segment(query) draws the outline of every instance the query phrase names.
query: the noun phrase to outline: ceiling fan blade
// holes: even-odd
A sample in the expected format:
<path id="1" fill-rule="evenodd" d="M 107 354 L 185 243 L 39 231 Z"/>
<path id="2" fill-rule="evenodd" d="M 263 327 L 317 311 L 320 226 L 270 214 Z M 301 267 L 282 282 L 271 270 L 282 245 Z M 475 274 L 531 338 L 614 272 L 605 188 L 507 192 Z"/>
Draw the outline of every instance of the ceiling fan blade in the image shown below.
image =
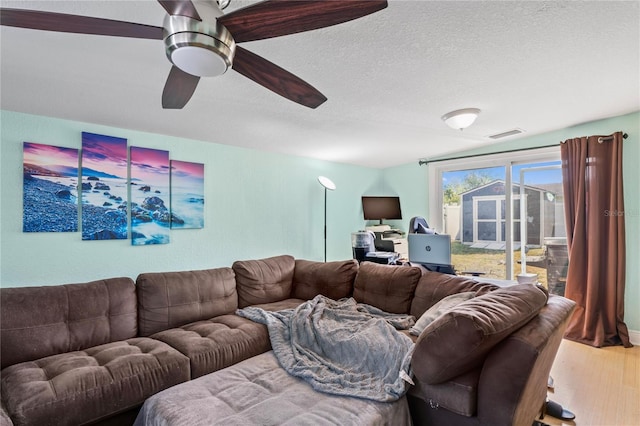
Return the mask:
<path id="1" fill-rule="evenodd" d="M 149 25 L 91 17 L 41 11 L 18 9 L 0 8 L 0 25 L 41 30 L 61 32 L 85 34 L 100 35 L 163 40 L 163 28 Z"/>
<path id="2" fill-rule="evenodd" d="M 157 0 L 166 11 L 169 15 L 173 15 L 184 16 L 200 21 L 202 21 L 194 5 L 191 0 Z"/>
<path id="3" fill-rule="evenodd" d="M 321 0 L 296 1 L 274 0 L 267 0 L 230 13 L 218 19 L 231 33 L 237 43 L 276 37 L 331 26 L 359 18 L 386 8 L 387 0 L 351 0 L 343 1 Z"/>
<path id="4" fill-rule="evenodd" d="M 267 60 L 237 45 L 232 68 L 239 73 L 270 90 L 292 101 L 310 108 L 316 108 L 328 99 L 316 89 L 298 77 Z"/>
<path id="5" fill-rule="evenodd" d="M 164 109 L 180 109 L 184 107 L 193 95 L 199 81 L 200 77 L 189 74 L 181 70 L 177 67 L 173 66 L 170 72 L 165 85 L 162 96 L 162 105 Z"/>

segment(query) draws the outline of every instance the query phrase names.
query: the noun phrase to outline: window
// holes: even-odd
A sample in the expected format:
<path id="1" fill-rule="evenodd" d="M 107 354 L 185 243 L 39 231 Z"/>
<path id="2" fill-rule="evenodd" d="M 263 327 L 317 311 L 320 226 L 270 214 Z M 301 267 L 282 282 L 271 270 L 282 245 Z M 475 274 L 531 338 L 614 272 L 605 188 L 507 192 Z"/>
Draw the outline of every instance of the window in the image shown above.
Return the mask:
<path id="1" fill-rule="evenodd" d="M 512 279 L 520 272 L 537 273 L 540 282 L 548 284 L 548 250 L 554 243 L 565 244 L 562 184 L 559 147 L 537 149 L 429 163 L 429 178 L 432 190 L 429 195 L 429 222 L 438 232 L 452 235 L 452 260 L 457 273 L 478 273 L 487 278 Z"/>

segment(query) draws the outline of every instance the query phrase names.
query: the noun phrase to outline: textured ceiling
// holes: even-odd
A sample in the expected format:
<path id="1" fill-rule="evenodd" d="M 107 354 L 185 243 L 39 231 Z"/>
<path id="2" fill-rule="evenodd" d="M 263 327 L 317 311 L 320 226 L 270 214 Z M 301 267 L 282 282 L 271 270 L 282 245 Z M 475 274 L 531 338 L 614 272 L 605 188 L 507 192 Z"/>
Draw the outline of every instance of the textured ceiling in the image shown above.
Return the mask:
<path id="1" fill-rule="evenodd" d="M 182 110 L 163 110 L 159 100 L 170 66 L 161 41 L 45 32 L 4 27 L 0 28 L 1 92 L 0 105 L 3 109 L 88 122 L 371 167 L 387 167 L 490 144 L 489 135 L 519 128 L 526 130 L 522 137 L 640 110 L 640 1 L 549 1 L 389 1 L 388 9 L 355 21 L 311 32 L 242 44 L 246 48 L 292 72 L 319 89 L 329 100 L 313 111 L 278 96 L 231 70 L 221 77 L 202 79 L 190 103 Z M 108 18 L 161 26 L 165 10 L 155 1 L 1 1 L 2 7 L 45 10 Z M 466 107 L 477 107 L 483 111 L 474 125 L 462 132 L 450 129 L 439 119 L 445 112 Z M 254 2 L 233 0 L 226 13 Z"/>

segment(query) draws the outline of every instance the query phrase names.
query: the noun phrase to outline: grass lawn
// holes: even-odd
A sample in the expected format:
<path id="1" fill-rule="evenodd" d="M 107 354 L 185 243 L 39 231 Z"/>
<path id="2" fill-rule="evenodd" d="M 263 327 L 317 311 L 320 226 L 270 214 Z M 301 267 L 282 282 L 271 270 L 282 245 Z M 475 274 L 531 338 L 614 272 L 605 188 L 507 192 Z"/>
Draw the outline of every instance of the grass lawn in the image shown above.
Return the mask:
<path id="1" fill-rule="evenodd" d="M 474 248 L 456 241 L 452 242 L 452 262 L 457 273 L 465 271 L 483 272 L 482 277 L 500 279 L 506 279 L 506 273 L 505 250 L 495 250 Z M 547 274 L 545 268 L 535 267 L 527 265 L 527 273 L 538 273 L 538 281 L 547 288 Z M 521 264 L 517 263 L 521 255 L 520 250 L 514 252 L 513 269 L 514 275 L 521 272 Z M 542 248 L 538 249 L 532 249 L 528 251 L 527 256 L 538 256 L 543 254 Z"/>

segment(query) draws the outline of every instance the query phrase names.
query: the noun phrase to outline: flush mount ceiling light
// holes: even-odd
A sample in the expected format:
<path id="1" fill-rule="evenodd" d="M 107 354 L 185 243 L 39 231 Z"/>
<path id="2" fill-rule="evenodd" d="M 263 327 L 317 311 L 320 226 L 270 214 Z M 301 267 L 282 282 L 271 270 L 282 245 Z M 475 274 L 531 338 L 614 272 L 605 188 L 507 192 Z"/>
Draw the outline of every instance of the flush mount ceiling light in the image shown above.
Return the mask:
<path id="1" fill-rule="evenodd" d="M 446 114 L 441 117 L 444 122 L 450 127 L 454 129 L 462 130 L 470 126 L 476 119 L 480 112 L 480 109 L 474 108 L 466 108 L 453 111 Z"/>

